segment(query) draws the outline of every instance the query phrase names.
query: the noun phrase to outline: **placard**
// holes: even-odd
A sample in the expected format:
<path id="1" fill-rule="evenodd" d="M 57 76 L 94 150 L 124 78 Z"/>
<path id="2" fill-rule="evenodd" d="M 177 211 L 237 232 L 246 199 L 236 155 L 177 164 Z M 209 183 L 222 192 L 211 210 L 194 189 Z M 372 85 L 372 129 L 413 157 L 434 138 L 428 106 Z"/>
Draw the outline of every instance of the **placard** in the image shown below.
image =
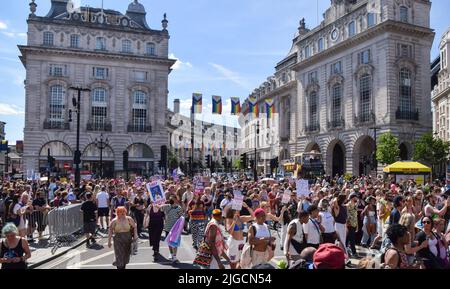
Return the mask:
<path id="1" fill-rule="evenodd" d="M 234 194 L 234 198 L 232 202 L 232 209 L 236 211 L 241 211 L 242 209 L 244 197 L 240 191 L 235 191 Z"/>
<path id="2" fill-rule="evenodd" d="M 291 193 L 293 193 L 289 190 L 285 190 L 285 191 L 282 196 L 282 204 L 288 204 L 290 200 L 291 196 Z"/>
<path id="3" fill-rule="evenodd" d="M 150 195 L 151 201 L 155 204 L 159 205 L 163 205 L 166 201 L 165 194 L 162 186 L 160 181 L 156 181 L 158 182 L 149 183 L 148 182 L 146 186 L 148 191 Z"/>
<path id="4" fill-rule="evenodd" d="M 296 183 L 297 196 L 300 197 L 308 197 L 310 194 L 309 185 L 308 180 L 304 180 L 300 179 L 301 180 L 297 180 Z"/>

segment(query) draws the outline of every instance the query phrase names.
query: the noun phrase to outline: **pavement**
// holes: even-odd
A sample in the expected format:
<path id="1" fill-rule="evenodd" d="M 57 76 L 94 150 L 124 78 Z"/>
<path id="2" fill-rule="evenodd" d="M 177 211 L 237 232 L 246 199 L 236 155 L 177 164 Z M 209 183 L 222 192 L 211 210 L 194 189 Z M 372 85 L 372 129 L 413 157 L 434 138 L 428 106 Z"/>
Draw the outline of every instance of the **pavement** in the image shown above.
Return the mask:
<path id="1" fill-rule="evenodd" d="M 89 248 L 85 247 L 85 243 L 82 239 L 73 244 L 74 248 L 64 247 L 58 248 L 57 253 L 48 255 L 49 251 L 35 252 L 32 255 L 40 255 L 32 257 L 31 262 L 40 259 L 44 260 L 39 263 L 34 262 L 34 268 L 39 269 L 116 269 L 113 265 L 114 257 L 114 253 L 113 248 L 108 248 L 106 234 L 100 234 L 97 239 L 97 244 L 93 245 Z M 181 247 L 178 250 L 177 257 L 180 263 L 174 264 L 168 259 L 170 255 L 168 247 L 162 240 L 160 250 L 162 257 L 155 263 L 152 249 L 149 245 L 148 239 L 144 237 L 139 239 L 138 244 L 138 251 L 136 255 L 132 255 L 129 263 L 127 269 L 193 269 L 198 268 L 192 265 L 196 253 L 192 245 L 192 240 L 191 235 L 182 235 Z M 286 259 L 278 245 L 274 257 L 270 263 L 276 267 L 277 262 Z M 373 255 L 371 251 L 358 246 L 358 252 L 362 257 Z M 360 260 L 358 259 L 350 259 L 351 263 L 348 267 L 350 269 L 356 267 Z M 46 253 L 49 258 L 45 261 Z M 274 237 L 279 238 L 275 232 Z"/>

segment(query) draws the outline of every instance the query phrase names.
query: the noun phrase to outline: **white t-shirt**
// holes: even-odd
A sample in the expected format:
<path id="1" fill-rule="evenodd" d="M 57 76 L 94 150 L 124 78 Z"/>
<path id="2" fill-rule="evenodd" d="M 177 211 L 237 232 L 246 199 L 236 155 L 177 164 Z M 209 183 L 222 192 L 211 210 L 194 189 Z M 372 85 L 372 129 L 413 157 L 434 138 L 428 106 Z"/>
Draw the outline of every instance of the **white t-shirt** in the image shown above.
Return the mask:
<path id="1" fill-rule="evenodd" d="M 109 194 L 107 192 L 101 191 L 97 194 L 96 198 L 98 202 L 98 208 L 107 208 L 108 206 Z"/>
<path id="2" fill-rule="evenodd" d="M 310 219 L 307 224 L 303 224 L 303 228 L 304 232 L 307 236 L 307 243 L 310 244 L 320 244 L 320 230 L 319 225 L 317 221 L 314 221 L 310 218 Z M 314 222 L 316 223 L 316 225 L 313 223 Z"/>
<path id="3" fill-rule="evenodd" d="M 194 197 L 194 193 L 192 192 L 190 192 L 186 191 L 182 196 L 182 203 L 187 205 L 188 204 L 191 202 Z"/>
<path id="4" fill-rule="evenodd" d="M 334 218 L 329 211 L 322 211 L 318 214 L 321 216 L 321 225 L 324 227 L 325 231 L 324 233 L 332 233 L 336 231 L 335 228 L 334 224 L 335 224 Z"/>

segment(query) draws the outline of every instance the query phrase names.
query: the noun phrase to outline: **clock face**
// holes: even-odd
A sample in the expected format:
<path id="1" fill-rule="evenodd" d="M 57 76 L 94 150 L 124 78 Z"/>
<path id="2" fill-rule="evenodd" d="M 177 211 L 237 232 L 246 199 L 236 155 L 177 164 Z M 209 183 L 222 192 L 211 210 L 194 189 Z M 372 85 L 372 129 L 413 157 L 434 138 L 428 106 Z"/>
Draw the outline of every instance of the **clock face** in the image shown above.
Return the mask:
<path id="1" fill-rule="evenodd" d="M 332 32 L 331 34 L 331 38 L 334 42 L 335 41 L 338 39 L 339 33 L 338 29 L 335 28 Z"/>
<path id="2" fill-rule="evenodd" d="M 124 18 L 123 20 L 122 18 L 122 25 L 124 26 L 128 26 L 128 20 Z"/>

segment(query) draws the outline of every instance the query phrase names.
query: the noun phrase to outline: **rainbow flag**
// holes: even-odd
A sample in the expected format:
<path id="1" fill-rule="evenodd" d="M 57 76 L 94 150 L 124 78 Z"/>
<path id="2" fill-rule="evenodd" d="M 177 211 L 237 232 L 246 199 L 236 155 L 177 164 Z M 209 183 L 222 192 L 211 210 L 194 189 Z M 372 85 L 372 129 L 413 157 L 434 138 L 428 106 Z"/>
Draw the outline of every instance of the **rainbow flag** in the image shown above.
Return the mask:
<path id="1" fill-rule="evenodd" d="M 259 109 L 257 101 L 257 99 L 252 97 L 249 97 L 248 101 L 249 105 L 249 113 L 251 113 L 256 117 L 260 116 L 259 115 Z"/>
<path id="2" fill-rule="evenodd" d="M 222 100 L 221 96 L 212 96 L 212 112 L 213 114 L 217 114 L 221 115 L 222 113 Z"/>
<path id="3" fill-rule="evenodd" d="M 192 113 L 195 114 L 201 114 L 202 112 L 202 94 L 198 93 L 193 93 L 192 104 Z"/>
<path id="4" fill-rule="evenodd" d="M 273 116 L 275 112 L 275 107 L 273 99 L 268 99 L 265 101 L 266 107 L 266 111 L 267 119 L 271 119 Z"/>
<path id="5" fill-rule="evenodd" d="M 239 115 L 241 113 L 240 98 L 236 97 L 231 97 L 231 115 Z"/>

